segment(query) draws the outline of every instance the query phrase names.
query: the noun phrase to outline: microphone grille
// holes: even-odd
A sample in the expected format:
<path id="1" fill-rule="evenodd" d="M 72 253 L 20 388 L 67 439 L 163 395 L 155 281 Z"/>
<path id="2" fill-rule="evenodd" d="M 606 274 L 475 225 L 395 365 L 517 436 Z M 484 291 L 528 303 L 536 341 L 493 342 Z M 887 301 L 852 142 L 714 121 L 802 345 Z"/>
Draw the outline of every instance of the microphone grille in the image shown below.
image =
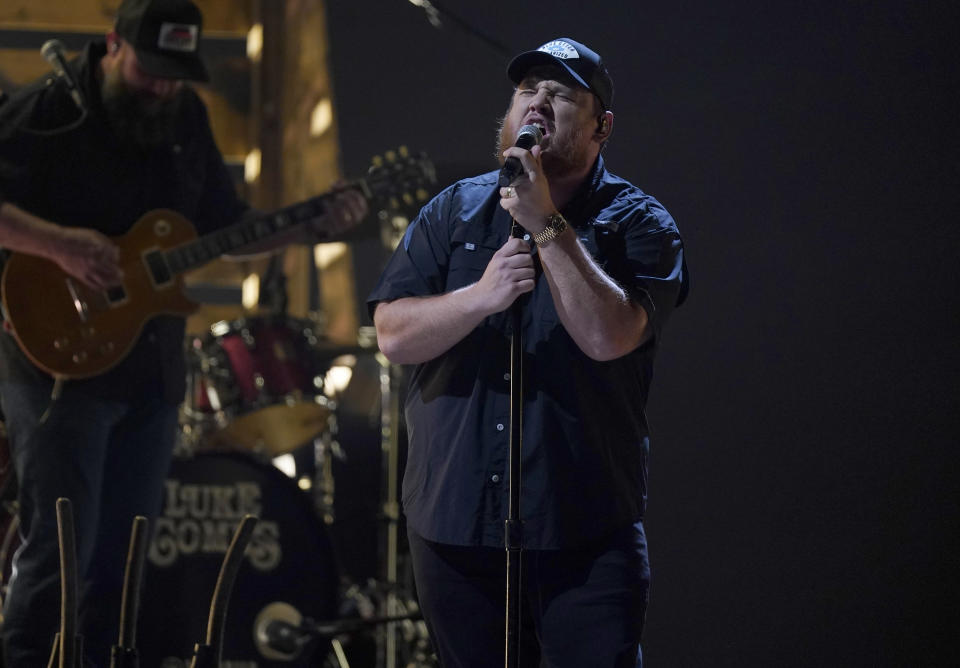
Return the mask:
<path id="1" fill-rule="evenodd" d="M 41 48 L 41 56 L 50 63 L 58 55 L 62 55 L 65 50 L 63 43 L 57 39 L 50 39 L 43 44 Z"/>
<path id="2" fill-rule="evenodd" d="M 524 135 L 528 135 L 534 140 L 532 145 L 539 145 L 542 139 L 542 131 L 537 125 L 529 124 L 521 127 L 518 132 L 518 139 Z"/>

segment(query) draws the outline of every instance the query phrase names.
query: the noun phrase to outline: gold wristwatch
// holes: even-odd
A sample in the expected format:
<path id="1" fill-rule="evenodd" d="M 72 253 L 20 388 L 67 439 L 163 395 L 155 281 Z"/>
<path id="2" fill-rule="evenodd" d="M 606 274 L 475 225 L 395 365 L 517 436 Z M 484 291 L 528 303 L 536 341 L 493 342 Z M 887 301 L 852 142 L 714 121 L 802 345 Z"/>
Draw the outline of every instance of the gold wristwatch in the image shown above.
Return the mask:
<path id="1" fill-rule="evenodd" d="M 546 225 L 544 229 L 532 237 L 537 246 L 544 246 L 561 234 L 568 226 L 566 221 L 560 213 L 556 212 L 548 216 Z"/>

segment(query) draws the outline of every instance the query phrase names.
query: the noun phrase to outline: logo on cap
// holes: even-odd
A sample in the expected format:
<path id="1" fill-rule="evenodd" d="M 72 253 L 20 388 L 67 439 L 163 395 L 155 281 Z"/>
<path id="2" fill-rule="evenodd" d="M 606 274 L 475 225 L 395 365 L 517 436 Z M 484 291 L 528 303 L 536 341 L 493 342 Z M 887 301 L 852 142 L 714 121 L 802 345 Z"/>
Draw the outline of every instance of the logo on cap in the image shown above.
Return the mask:
<path id="1" fill-rule="evenodd" d="M 162 49 L 184 52 L 195 52 L 197 48 L 199 29 L 198 25 L 171 23 L 166 22 L 161 24 L 158 40 L 158 46 Z"/>
<path id="2" fill-rule="evenodd" d="M 559 40 L 555 40 L 545 44 L 538 48 L 538 51 L 544 52 L 552 56 L 560 59 L 579 58 L 579 54 L 573 46 L 564 41 Z"/>

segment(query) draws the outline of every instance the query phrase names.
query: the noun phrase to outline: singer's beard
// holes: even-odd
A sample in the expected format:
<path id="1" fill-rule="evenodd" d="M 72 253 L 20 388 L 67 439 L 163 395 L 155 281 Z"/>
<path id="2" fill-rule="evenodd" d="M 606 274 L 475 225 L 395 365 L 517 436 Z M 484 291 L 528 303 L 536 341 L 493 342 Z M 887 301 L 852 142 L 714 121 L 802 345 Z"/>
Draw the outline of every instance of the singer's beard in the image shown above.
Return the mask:
<path id="1" fill-rule="evenodd" d="M 570 131 L 552 134 L 541 142 L 541 161 L 544 173 L 548 179 L 561 177 L 581 172 L 589 166 L 589 157 L 586 145 L 583 141 L 584 131 L 581 127 Z M 502 166 L 504 161 L 503 152 L 514 145 L 519 128 L 511 126 L 505 115 L 499 122 L 497 137 L 497 158 Z"/>
<path id="2" fill-rule="evenodd" d="M 104 107 L 113 128 L 120 138 L 142 150 L 147 151 L 173 143 L 175 119 L 181 98 L 179 93 L 168 99 L 160 98 L 144 93 L 131 90 L 124 81 L 118 67 L 106 73 L 101 89 L 101 94 Z"/>

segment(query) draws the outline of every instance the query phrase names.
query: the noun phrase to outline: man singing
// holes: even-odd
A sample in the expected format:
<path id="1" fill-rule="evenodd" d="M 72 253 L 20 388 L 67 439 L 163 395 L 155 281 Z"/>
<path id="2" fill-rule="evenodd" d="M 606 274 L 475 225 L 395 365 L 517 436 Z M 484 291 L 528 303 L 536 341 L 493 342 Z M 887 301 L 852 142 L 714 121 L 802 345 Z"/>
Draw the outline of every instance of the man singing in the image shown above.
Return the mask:
<path id="1" fill-rule="evenodd" d="M 644 411 L 656 351 L 668 316 L 685 298 L 688 282 L 680 236 L 671 216 L 657 200 L 607 170 L 600 152 L 613 131 L 613 82 L 599 55 L 579 42 L 563 37 L 513 58 L 506 71 L 516 86 L 499 133 L 501 157 L 518 159 L 524 171 L 507 187 L 498 187 L 497 171 L 456 182 L 424 207 L 390 261 L 368 302 L 383 353 L 393 362 L 413 366 L 405 409 L 409 433 L 409 453 L 402 494 L 420 603 L 443 667 L 503 665 L 505 577 L 504 524 L 507 511 L 511 304 L 519 298 L 522 305 L 523 375 L 522 493 L 523 547 L 521 666 L 638 667 L 650 574 L 643 526 L 649 434 Z M 512 145 L 525 124 L 539 127 L 543 140 L 529 151 Z M 511 237 L 513 220 L 527 233 L 524 239 Z"/>

